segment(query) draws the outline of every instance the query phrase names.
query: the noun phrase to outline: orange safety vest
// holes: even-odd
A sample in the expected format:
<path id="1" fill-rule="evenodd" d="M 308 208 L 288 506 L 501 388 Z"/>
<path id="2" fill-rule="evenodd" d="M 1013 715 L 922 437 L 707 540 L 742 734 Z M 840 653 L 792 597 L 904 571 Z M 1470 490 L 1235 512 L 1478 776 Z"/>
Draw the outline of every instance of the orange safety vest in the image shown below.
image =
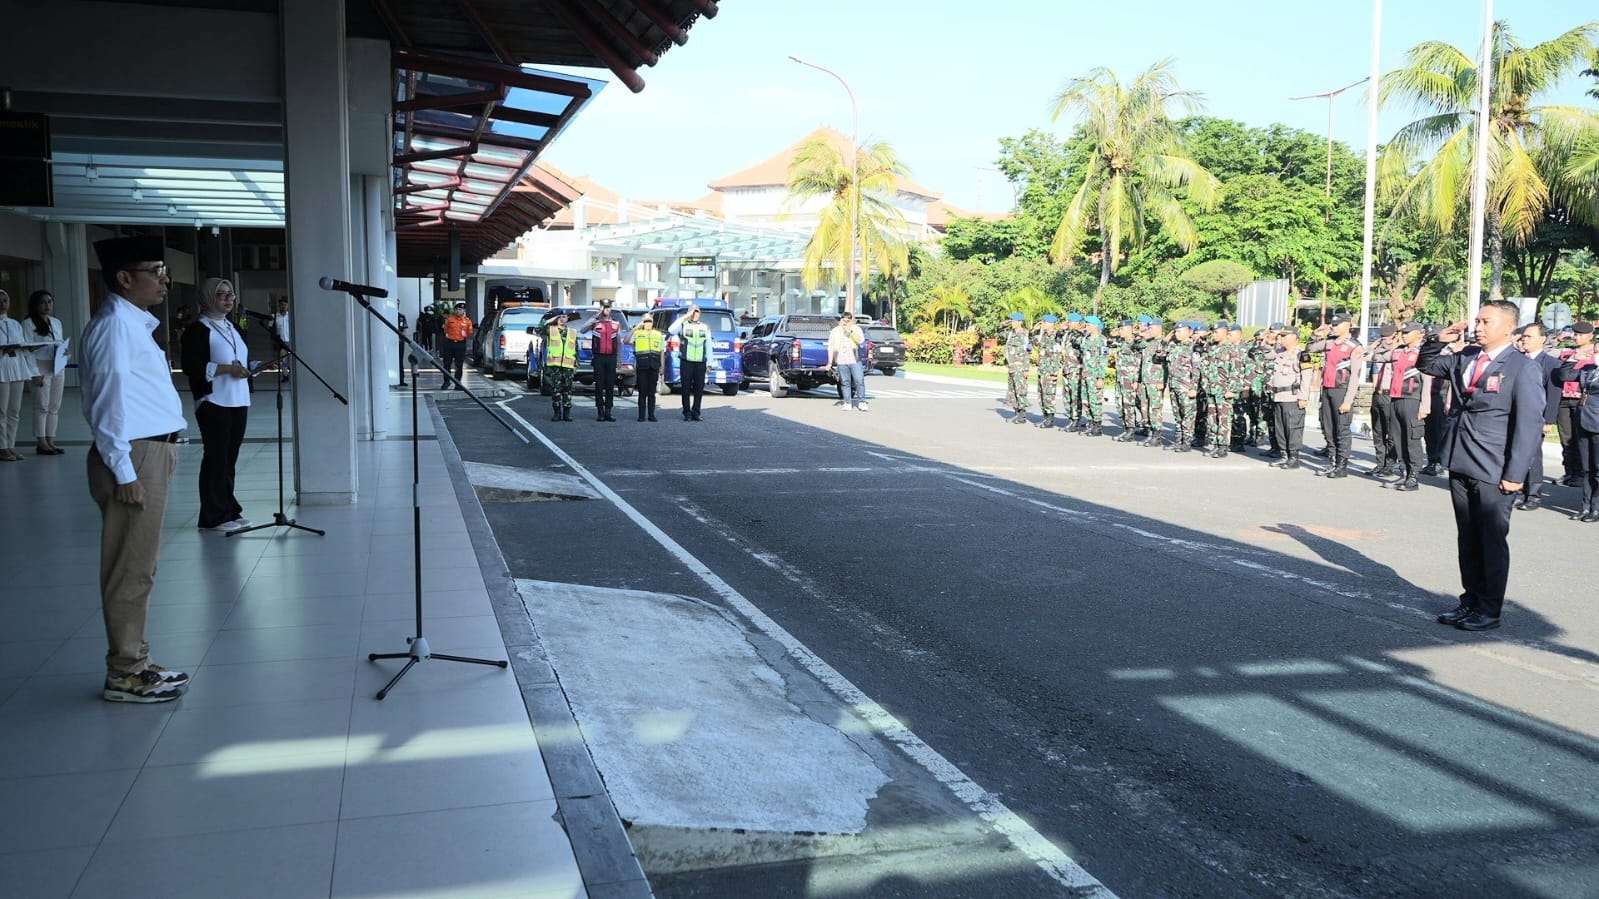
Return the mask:
<path id="1" fill-rule="evenodd" d="M 447 340 L 454 341 L 463 341 L 468 339 L 472 336 L 474 328 L 470 318 L 464 315 L 451 315 L 444 320 L 444 335 Z"/>

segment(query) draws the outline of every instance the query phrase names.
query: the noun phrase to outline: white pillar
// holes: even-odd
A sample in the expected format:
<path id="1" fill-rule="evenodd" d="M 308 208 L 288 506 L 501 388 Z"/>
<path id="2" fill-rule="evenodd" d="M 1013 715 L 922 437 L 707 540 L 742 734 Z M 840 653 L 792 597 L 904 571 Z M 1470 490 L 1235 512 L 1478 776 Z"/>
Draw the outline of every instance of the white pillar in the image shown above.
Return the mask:
<path id="1" fill-rule="evenodd" d="M 390 214 L 389 179 L 364 173 L 360 180 L 366 190 L 366 284 L 392 289 L 396 271 L 388 249 L 394 233 L 389 224 Z M 399 351 L 392 330 L 368 319 L 366 369 L 367 394 L 371 403 L 371 434 L 375 441 L 389 434 L 389 356 Z M 372 307 L 391 323 L 397 322 L 395 315 L 401 307 L 394 290 L 389 290 L 389 299 L 374 299 Z"/>
<path id="2" fill-rule="evenodd" d="M 52 223 L 45 224 L 46 246 L 46 289 L 50 290 L 55 299 L 54 315 L 62 321 L 64 336 L 75 339 L 89 321 L 90 311 L 88 276 L 88 249 L 85 227 L 82 223 Z M 77 369 L 70 368 L 66 370 L 67 386 L 78 386 Z M 25 302 L 25 298 L 13 297 L 14 310 L 19 299 Z"/>
<path id="3" fill-rule="evenodd" d="M 349 155 L 343 0 L 281 0 L 289 281 L 298 353 L 338 391 L 348 397 L 355 382 L 355 306 L 348 297 L 320 290 L 321 278 L 351 279 Z M 354 409 L 339 403 L 315 380 L 302 375 L 293 379 L 296 489 L 300 504 L 353 503 L 357 497 Z"/>
<path id="4" fill-rule="evenodd" d="M 578 306 L 586 306 L 592 304 L 592 300 L 591 281 L 586 279 L 574 282 L 572 288 L 571 305 Z"/>
<path id="5" fill-rule="evenodd" d="M 369 379 L 366 375 L 370 368 L 370 332 L 372 325 L 369 314 L 359 311 L 354 323 L 354 346 L 353 361 L 354 378 L 350 397 L 354 411 L 355 437 L 358 441 L 370 440 L 372 415 Z M 353 173 L 350 178 L 350 192 L 351 280 L 357 283 L 372 283 L 369 268 L 369 259 L 365 251 L 368 241 L 366 200 L 361 176 Z"/>
<path id="6" fill-rule="evenodd" d="M 630 255 L 624 255 L 620 257 L 619 275 L 620 285 L 615 294 L 616 305 L 622 306 L 635 304 L 638 300 L 637 278 L 638 274 L 638 257 Z"/>

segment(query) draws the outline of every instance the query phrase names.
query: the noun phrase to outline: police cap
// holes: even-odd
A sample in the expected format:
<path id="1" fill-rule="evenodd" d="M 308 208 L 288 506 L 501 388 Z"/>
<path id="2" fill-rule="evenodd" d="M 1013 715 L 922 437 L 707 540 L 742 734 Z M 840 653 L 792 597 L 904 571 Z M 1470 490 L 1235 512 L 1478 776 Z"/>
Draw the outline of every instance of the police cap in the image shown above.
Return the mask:
<path id="1" fill-rule="evenodd" d="M 1346 324 L 1351 322 L 1351 318 L 1346 314 L 1340 313 L 1332 316 L 1329 320 L 1329 324 L 1335 326 L 1341 324 Z"/>
<path id="2" fill-rule="evenodd" d="M 1379 334 L 1384 337 L 1393 336 L 1396 332 L 1395 326 L 1391 323 L 1385 323 L 1379 327 Z"/>
<path id="3" fill-rule="evenodd" d="M 1011 321 L 1025 321 L 1025 316 L 1020 312 L 1011 312 L 1007 318 Z"/>
<path id="4" fill-rule="evenodd" d="M 1042 316 L 1040 322 L 1053 324 L 1059 322 L 1059 317 L 1051 312 Z"/>
<path id="5" fill-rule="evenodd" d="M 1574 323 L 1571 327 L 1574 334 L 1589 334 L 1594 333 L 1595 329 L 1594 325 L 1590 322 L 1582 321 Z"/>

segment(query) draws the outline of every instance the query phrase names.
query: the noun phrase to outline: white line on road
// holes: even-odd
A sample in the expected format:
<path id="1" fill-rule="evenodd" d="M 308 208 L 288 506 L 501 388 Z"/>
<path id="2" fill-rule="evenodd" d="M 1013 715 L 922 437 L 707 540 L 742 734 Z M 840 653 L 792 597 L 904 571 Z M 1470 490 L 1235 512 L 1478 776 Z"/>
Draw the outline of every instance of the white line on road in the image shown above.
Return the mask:
<path id="1" fill-rule="evenodd" d="M 995 796 L 979 785 L 749 601 L 744 596 L 513 409 L 508 408 L 510 400 L 496 404 L 678 560 L 760 631 L 778 643 L 802 666 L 848 704 L 876 732 L 889 740 L 952 792 L 966 806 L 1003 835 L 1052 879 L 1082 896 L 1115 897 L 1112 892 Z"/>

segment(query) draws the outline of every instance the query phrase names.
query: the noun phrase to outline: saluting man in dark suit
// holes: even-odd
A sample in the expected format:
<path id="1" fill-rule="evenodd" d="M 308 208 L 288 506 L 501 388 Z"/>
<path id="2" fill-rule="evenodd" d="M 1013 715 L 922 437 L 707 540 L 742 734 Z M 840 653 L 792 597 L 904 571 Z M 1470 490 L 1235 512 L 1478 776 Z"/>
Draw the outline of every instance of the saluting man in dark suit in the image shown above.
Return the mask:
<path id="1" fill-rule="evenodd" d="M 1443 347 L 1466 333 L 1467 322 L 1456 322 L 1422 345 L 1417 365 L 1424 373 L 1450 381 L 1453 399 L 1443 444 L 1443 463 L 1450 473 L 1450 489 L 1457 529 L 1458 560 L 1463 590 L 1458 607 L 1437 617 L 1439 622 L 1472 632 L 1499 628 L 1510 564 L 1508 534 L 1513 501 L 1530 474 L 1533 453 L 1540 453 L 1546 399 L 1544 370 L 1512 346 L 1519 311 L 1514 304 L 1498 301 L 1483 304 L 1475 320 L 1474 345 L 1446 357 Z"/>

